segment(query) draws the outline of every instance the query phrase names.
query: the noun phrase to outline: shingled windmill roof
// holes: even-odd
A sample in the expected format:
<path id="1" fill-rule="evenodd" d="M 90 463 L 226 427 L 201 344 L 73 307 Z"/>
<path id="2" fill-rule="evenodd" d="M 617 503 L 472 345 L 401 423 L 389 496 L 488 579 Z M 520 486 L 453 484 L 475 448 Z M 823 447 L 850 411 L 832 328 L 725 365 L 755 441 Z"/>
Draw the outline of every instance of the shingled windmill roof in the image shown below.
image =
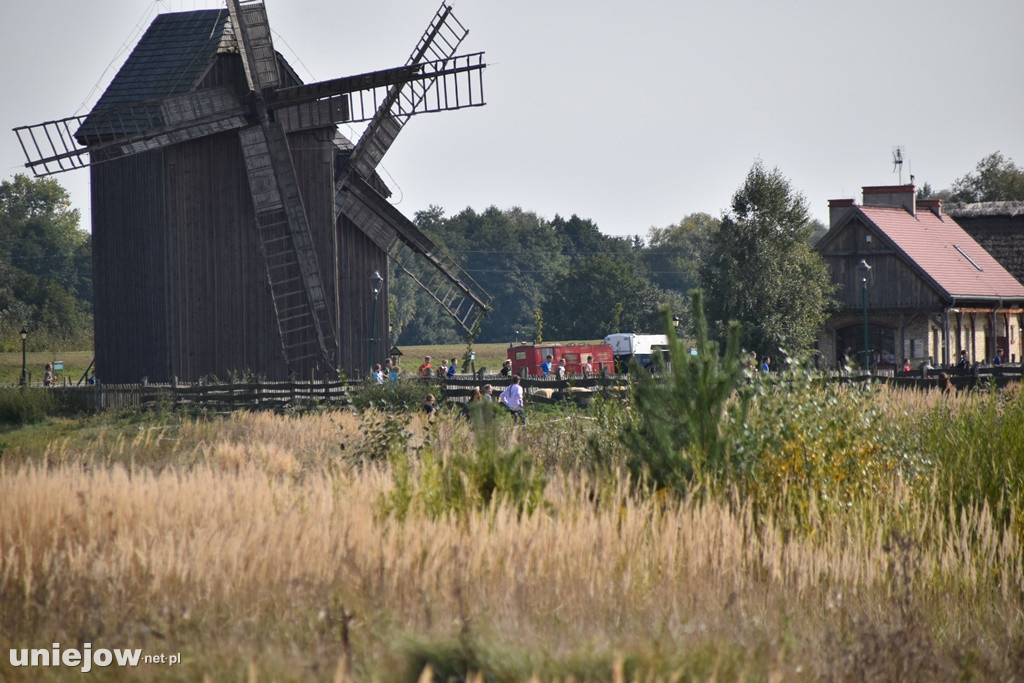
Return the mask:
<path id="1" fill-rule="evenodd" d="M 137 107 L 125 112 L 116 123 L 109 117 L 97 117 L 98 113 L 192 91 L 208 71 L 219 52 L 234 46 L 227 9 L 215 10 L 201 10 L 163 14 L 156 17 L 75 135 L 80 138 L 117 132 L 111 126 L 123 129 L 144 125 L 153 114 Z"/>

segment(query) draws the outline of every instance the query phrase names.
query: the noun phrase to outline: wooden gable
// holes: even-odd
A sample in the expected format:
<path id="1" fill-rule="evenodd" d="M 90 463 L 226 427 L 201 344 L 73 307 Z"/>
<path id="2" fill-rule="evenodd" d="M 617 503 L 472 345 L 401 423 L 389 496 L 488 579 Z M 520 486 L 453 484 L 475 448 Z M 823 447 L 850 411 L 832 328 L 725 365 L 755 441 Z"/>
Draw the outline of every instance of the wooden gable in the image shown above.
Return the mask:
<path id="1" fill-rule="evenodd" d="M 856 267 L 864 259 L 871 267 L 868 290 L 868 304 L 871 309 L 912 310 L 931 309 L 942 305 L 943 295 L 935 283 L 917 268 L 907 263 L 904 255 L 885 235 L 855 211 L 849 219 L 839 224 L 824 237 L 817 248 L 830 268 L 833 283 L 839 285 L 835 297 L 844 308 L 860 308 L 862 304 L 862 274 Z"/>

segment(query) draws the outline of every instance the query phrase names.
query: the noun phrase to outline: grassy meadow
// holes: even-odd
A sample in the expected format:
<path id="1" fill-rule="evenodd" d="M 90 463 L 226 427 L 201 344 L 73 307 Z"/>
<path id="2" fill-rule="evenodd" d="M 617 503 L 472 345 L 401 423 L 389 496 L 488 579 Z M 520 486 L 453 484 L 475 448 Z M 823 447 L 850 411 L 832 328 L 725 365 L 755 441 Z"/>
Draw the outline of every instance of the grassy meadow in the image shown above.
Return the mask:
<path id="1" fill-rule="evenodd" d="M 417 414 L 321 410 L 301 415 L 240 413 L 225 417 L 191 417 L 166 412 L 53 419 L 0 432 L 0 641 L 10 648 L 82 647 L 140 648 L 144 654 L 181 653 L 181 663 L 93 669 L 99 680 L 432 680 L 543 681 L 796 680 L 1012 680 L 1024 669 L 1024 400 L 1016 389 L 953 395 L 839 387 L 807 381 L 753 380 L 743 420 L 724 419 L 720 430 L 736 463 L 715 471 L 698 463 L 677 487 L 638 483 L 630 474 L 637 451 L 626 436 L 642 417 L 621 401 L 595 402 L 586 412 L 571 408 L 533 411 L 527 427 L 513 427 L 507 415 L 482 412 L 468 422 L 448 408 L 432 423 Z M 13 668 L 5 652 L 0 660 L 0 680 L 65 680 L 81 675 L 76 668 Z"/>
<path id="2" fill-rule="evenodd" d="M 50 351 L 34 351 L 26 353 L 25 365 L 30 381 L 33 385 L 41 385 L 45 371 L 46 364 L 55 361 L 64 361 L 64 371 L 59 374 L 58 380 L 73 384 L 77 383 L 93 359 L 93 351 L 75 351 L 54 353 Z M 0 385 L 9 384 L 17 384 L 20 380 L 22 369 L 22 354 L 18 352 L 0 353 Z"/>

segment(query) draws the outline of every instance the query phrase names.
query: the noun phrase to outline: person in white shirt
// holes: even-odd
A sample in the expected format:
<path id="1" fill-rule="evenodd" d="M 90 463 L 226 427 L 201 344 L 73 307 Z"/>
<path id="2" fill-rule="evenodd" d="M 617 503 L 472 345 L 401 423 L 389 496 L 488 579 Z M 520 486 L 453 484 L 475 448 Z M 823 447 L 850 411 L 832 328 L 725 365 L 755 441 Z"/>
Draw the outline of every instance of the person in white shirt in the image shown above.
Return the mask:
<path id="1" fill-rule="evenodd" d="M 520 383 L 521 381 L 520 377 L 514 376 L 510 385 L 499 395 L 498 402 L 506 406 L 512 414 L 514 423 L 525 425 L 524 402 L 524 393 Z"/>

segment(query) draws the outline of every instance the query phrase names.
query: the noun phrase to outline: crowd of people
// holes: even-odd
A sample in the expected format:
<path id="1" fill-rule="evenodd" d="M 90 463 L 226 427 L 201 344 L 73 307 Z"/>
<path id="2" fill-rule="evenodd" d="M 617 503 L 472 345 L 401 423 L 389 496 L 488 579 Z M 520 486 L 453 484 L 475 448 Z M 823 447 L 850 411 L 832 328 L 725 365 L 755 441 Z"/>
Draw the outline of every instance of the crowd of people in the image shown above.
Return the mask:
<path id="1" fill-rule="evenodd" d="M 495 388 L 490 384 L 484 384 L 477 388 L 473 388 L 467 401 L 461 406 L 461 415 L 469 420 L 476 404 L 493 403 L 508 411 L 515 425 L 526 425 L 525 406 L 525 394 L 521 378 L 513 373 L 511 360 L 505 360 L 497 374 L 503 379 L 510 380 L 508 385 L 495 397 Z M 458 362 L 456 358 L 444 359 L 435 366 L 432 356 L 426 356 L 417 369 L 416 376 L 422 379 L 455 378 L 458 371 Z M 401 376 L 401 369 L 396 359 L 388 358 L 381 364 L 375 364 L 372 369 L 371 380 L 378 385 L 395 384 Z M 564 358 L 557 364 L 553 363 L 553 358 L 549 355 L 541 366 L 542 376 L 564 379 L 568 374 Z M 437 397 L 432 393 L 426 395 L 421 405 L 421 412 L 431 421 L 435 418 L 440 407 Z M 588 370 L 592 359 L 588 358 L 583 367 Z"/>

